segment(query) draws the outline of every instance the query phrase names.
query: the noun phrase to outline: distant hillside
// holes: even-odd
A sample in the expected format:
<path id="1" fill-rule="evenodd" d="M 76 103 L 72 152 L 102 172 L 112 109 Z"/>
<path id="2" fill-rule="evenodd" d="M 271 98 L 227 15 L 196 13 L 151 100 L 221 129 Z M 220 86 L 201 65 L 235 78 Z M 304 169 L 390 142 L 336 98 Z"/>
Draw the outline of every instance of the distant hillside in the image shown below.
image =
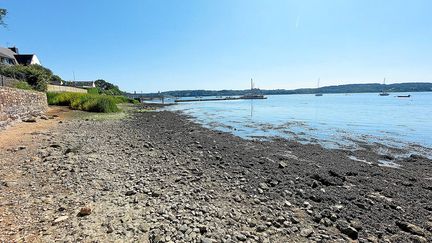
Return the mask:
<path id="1" fill-rule="evenodd" d="M 322 87 L 318 89 L 312 89 L 308 88 L 291 90 L 280 89 L 270 90 L 257 90 L 255 91 L 265 95 L 299 94 L 311 94 L 320 92 L 321 93 L 377 93 L 385 90 L 388 92 L 423 92 L 432 91 L 432 83 L 402 83 L 385 85 L 377 83 L 371 83 L 369 84 L 352 84 Z M 250 90 L 221 90 L 217 91 L 211 90 L 181 90 L 179 91 L 171 91 L 161 92 L 161 94 L 179 97 L 215 96 L 236 96 L 243 95 L 250 92 Z M 150 93 L 146 95 L 156 95 L 156 93 Z"/>

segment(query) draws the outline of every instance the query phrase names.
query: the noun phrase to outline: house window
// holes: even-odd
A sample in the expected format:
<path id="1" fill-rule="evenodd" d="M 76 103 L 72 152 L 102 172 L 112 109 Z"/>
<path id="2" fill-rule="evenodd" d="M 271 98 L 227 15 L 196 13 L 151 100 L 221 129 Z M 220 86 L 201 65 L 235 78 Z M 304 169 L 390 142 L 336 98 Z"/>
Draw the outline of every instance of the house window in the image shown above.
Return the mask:
<path id="1" fill-rule="evenodd" d="M 1 57 L 0 62 L 2 64 L 8 64 L 12 65 L 14 64 L 13 60 L 9 58 Z"/>

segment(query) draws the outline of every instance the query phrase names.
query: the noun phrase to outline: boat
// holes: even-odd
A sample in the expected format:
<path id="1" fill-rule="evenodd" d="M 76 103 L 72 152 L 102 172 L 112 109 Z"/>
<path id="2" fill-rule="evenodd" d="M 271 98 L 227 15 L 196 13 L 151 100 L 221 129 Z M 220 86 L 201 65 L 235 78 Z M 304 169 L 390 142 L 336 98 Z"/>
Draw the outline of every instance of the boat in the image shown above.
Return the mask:
<path id="1" fill-rule="evenodd" d="M 319 92 L 318 92 L 314 95 L 317 96 L 323 96 L 323 93 Z M 319 85 L 320 79 L 318 79 L 317 86 L 317 92 L 319 89 Z"/>
<path id="2" fill-rule="evenodd" d="M 410 98 L 411 97 L 410 93 L 409 95 L 399 95 L 396 97 L 401 98 Z"/>
<path id="3" fill-rule="evenodd" d="M 255 89 L 254 86 L 253 80 L 251 77 L 251 89 L 250 93 L 248 93 L 242 96 L 240 96 L 240 99 L 266 99 L 268 98 L 263 95 L 258 93 L 255 91 L 259 91 L 259 89 Z"/>
<path id="4" fill-rule="evenodd" d="M 385 90 L 385 79 L 386 81 L 385 77 L 383 83 L 384 87 L 381 93 L 379 93 L 379 96 L 389 96 L 389 92 L 388 94 Z"/>

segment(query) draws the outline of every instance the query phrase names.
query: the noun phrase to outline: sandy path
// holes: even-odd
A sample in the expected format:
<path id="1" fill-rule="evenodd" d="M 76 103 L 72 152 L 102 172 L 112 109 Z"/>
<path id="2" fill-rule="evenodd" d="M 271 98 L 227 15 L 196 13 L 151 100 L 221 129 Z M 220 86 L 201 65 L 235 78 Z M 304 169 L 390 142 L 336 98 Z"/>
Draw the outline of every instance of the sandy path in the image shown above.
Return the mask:
<path id="1" fill-rule="evenodd" d="M 54 119 L 44 120 L 40 119 L 35 123 L 19 123 L 12 126 L 8 127 L 4 130 L 0 130 L 0 149 L 2 150 L 10 148 L 14 148 L 17 146 L 25 144 L 30 145 L 33 138 L 32 133 L 38 132 L 42 132 L 48 130 L 57 125 L 59 121 L 66 119 L 70 113 L 68 108 L 60 107 L 50 107 L 46 115 L 49 116 L 59 116 Z"/>
<path id="2" fill-rule="evenodd" d="M 31 183 L 29 175 L 24 175 L 18 168 L 18 163 L 23 163 L 36 162 L 37 160 L 34 156 L 36 152 L 38 143 L 38 135 L 53 129 L 62 121 L 68 118 L 70 114 L 70 110 L 63 107 L 50 107 L 46 115 L 53 118 L 48 120 L 38 119 L 36 123 L 18 123 L 8 127 L 0 132 L 0 186 L 2 190 L 0 192 L 0 240 L 32 242 L 38 242 L 38 236 L 31 233 L 27 234 L 27 225 L 31 225 L 34 220 L 32 213 L 21 213 L 27 209 L 22 207 L 22 198 L 29 198 L 28 188 L 26 185 Z M 14 235 L 16 231 L 22 232 L 23 237 Z M 13 152 L 13 156 L 7 155 L 8 152 Z"/>

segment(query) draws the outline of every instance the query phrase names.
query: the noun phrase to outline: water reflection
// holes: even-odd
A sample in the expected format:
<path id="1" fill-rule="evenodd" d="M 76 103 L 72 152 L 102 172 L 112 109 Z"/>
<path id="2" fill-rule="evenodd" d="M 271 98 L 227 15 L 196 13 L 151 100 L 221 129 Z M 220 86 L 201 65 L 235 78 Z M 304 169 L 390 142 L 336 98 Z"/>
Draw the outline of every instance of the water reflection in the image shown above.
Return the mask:
<path id="1" fill-rule="evenodd" d="M 230 131 L 242 137 L 249 138 L 259 136 L 281 136 L 297 140 L 324 143 L 328 146 L 354 146 L 360 142 L 385 144 L 394 147 L 420 145 L 427 148 L 428 154 L 432 154 L 432 125 L 429 121 L 432 116 L 431 106 L 432 102 L 432 92 L 426 93 L 415 93 L 414 98 L 408 99 L 400 99 L 393 97 L 381 97 L 376 94 L 354 94 L 350 95 L 338 94 L 317 97 L 313 95 L 288 95 L 268 96 L 268 100 L 247 100 L 204 102 L 194 102 L 171 107 L 168 109 L 182 110 L 198 120 L 205 125 L 216 123 L 222 125 L 215 129 Z"/>

